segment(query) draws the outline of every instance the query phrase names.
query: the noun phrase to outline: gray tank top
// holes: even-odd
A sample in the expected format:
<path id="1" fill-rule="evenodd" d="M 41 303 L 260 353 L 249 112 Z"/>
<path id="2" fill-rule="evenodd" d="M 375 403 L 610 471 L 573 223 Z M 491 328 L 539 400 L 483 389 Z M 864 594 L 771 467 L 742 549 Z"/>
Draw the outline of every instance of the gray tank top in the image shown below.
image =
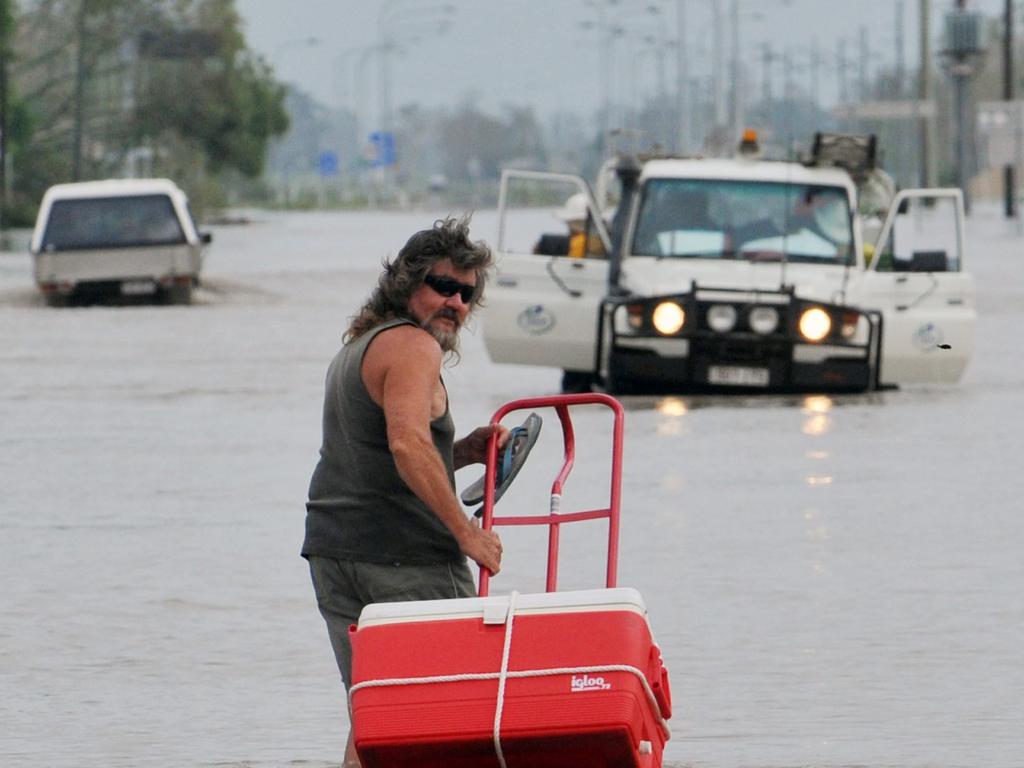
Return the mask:
<path id="1" fill-rule="evenodd" d="M 400 478 L 388 445 L 384 412 L 368 394 L 362 379 L 361 366 L 366 349 L 377 334 L 411 321 L 396 319 L 384 323 L 343 346 L 328 368 L 323 416 L 323 439 L 319 460 L 310 482 L 303 556 L 321 556 L 367 562 L 426 565 L 465 560 L 449 530 Z M 448 471 L 449 482 L 454 491 L 454 424 L 448 407 L 443 415 L 430 423 L 432 439 Z"/>

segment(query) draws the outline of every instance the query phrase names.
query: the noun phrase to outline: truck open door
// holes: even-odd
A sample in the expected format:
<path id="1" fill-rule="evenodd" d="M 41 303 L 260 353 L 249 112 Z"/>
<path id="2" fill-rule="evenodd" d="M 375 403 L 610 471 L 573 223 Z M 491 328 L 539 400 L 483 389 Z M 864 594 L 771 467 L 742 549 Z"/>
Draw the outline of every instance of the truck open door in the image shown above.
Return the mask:
<path id="1" fill-rule="evenodd" d="M 569 257 L 567 249 L 557 248 L 559 237 L 567 244 L 568 238 L 561 234 L 540 239 L 536 229 L 517 225 L 510 214 L 524 210 L 530 198 L 563 201 L 561 196 L 552 197 L 552 189 L 585 194 L 592 233 L 604 254 L 610 253 L 611 245 L 608 229 L 588 184 L 577 175 L 506 169 L 502 174 L 499 198 L 496 277 L 488 287 L 482 321 L 485 346 L 494 362 L 554 366 L 569 372 L 589 373 L 594 371 L 599 306 L 608 289 L 609 262 L 606 256 Z M 532 221 L 551 221 L 564 231 L 566 224 L 559 224 L 552 214 L 554 207 L 547 207 L 539 220 L 535 214 Z M 531 195 L 516 195 L 514 182 L 525 183 L 533 190 Z M 538 184 L 548 186 L 547 196 L 538 193 Z"/>
<path id="2" fill-rule="evenodd" d="M 882 310 L 884 315 L 880 379 L 882 385 L 898 383 L 951 383 L 960 379 L 970 356 L 976 319 L 973 278 L 965 269 L 965 220 L 962 194 L 959 189 L 906 189 L 896 195 L 877 239 L 873 255 L 865 273 L 863 303 L 869 308 Z"/>

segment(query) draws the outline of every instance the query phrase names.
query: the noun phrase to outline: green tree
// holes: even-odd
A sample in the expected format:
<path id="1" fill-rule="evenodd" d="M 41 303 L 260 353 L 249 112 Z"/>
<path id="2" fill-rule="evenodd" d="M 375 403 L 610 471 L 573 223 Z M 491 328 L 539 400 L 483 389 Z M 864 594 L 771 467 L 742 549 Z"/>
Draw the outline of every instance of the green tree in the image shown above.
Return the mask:
<path id="1" fill-rule="evenodd" d="M 274 80 L 267 65 L 247 48 L 233 0 L 35 0 L 16 20 L 16 50 L 21 53 L 12 75 L 23 102 L 32 109 L 20 122 L 30 133 L 15 148 L 16 189 L 38 201 L 46 186 L 67 179 L 149 174 L 175 177 L 193 196 L 220 174 L 260 175 L 271 138 L 284 132 L 288 124 L 283 87 Z"/>
<path id="2" fill-rule="evenodd" d="M 174 13 L 153 20 L 140 46 L 140 82 L 134 120 L 140 142 L 150 142 L 170 131 L 187 142 L 194 142 L 202 151 L 212 172 L 235 169 L 250 177 L 261 174 L 270 139 L 287 131 L 288 119 L 284 106 L 285 88 L 274 81 L 268 65 L 246 49 L 233 0 L 188 0 L 174 4 Z"/>
<path id="3" fill-rule="evenodd" d="M 9 104 L 10 100 L 8 70 L 9 56 L 14 29 L 13 0 L 0 0 L 0 224 L 3 220 L 3 212 L 6 202 L 6 165 L 9 128 Z"/>

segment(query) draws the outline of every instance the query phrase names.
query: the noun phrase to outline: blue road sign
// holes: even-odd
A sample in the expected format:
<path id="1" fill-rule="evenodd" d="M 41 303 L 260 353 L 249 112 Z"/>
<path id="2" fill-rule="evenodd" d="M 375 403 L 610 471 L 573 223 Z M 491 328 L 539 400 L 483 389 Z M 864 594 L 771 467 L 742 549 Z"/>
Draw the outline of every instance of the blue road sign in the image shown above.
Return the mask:
<path id="1" fill-rule="evenodd" d="M 320 175 L 324 177 L 330 177 L 338 175 L 339 171 L 339 166 L 338 157 L 336 153 L 332 151 L 322 151 L 318 158 L 318 170 Z"/>
<path id="2" fill-rule="evenodd" d="M 396 161 L 394 134 L 387 131 L 374 131 L 369 136 L 369 140 L 373 151 L 372 155 L 371 164 L 374 167 L 389 167 L 394 165 Z"/>

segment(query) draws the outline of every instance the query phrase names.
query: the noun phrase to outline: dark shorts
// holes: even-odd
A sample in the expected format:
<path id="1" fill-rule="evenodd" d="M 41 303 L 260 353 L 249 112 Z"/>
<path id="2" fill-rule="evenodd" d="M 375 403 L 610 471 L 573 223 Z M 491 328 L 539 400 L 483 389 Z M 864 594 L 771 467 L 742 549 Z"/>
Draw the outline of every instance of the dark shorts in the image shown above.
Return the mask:
<path id="1" fill-rule="evenodd" d="M 388 565 L 310 556 L 308 560 L 319 609 L 327 624 L 329 637 L 345 687 L 350 686 L 352 655 L 348 626 L 356 623 L 364 606 L 371 603 L 473 597 L 478 593 L 467 562 L 436 565 Z"/>

